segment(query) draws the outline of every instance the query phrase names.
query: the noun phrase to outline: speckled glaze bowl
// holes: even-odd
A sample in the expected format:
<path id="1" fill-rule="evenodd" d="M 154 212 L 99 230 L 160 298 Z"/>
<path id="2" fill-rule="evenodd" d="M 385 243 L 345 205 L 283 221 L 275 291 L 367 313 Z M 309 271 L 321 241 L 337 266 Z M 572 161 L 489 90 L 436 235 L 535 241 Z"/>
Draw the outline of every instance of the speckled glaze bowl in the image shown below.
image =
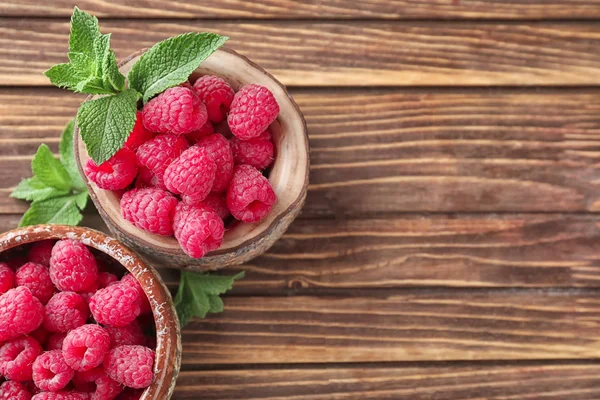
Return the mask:
<path id="1" fill-rule="evenodd" d="M 11 230 L 0 235 L 0 253 L 12 248 L 26 244 L 44 240 L 53 239 L 58 240 L 67 238 L 80 241 L 89 247 L 94 248 L 116 260 L 137 279 L 149 299 L 155 321 L 157 336 L 156 352 L 154 368 L 155 380 L 144 392 L 140 400 L 167 400 L 171 398 L 179 371 L 181 362 L 181 336 L 179 323 L 171 296 L 158 272 L 151 267 L 145 265 L 138 255 L 113 238 L 107 236 L 101 232 L 89 228 L 58 225 L 37 225 Z"/>

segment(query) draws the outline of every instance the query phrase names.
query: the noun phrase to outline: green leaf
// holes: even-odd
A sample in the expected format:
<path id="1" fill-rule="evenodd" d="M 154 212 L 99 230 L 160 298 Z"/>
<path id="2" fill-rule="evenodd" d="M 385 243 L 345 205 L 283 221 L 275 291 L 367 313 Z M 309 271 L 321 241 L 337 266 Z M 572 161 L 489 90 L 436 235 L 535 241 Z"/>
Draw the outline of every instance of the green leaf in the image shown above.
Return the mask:
<path id="1" fill-rule="evenodd" d="M 89 198 L 87 191 L 83 192 L 82 192 L 76 195 L 75 199 L 76 203 L 80 210 L 84 210 L 86 206 L 88 201 L 88 196 Z"/>
<path id="2" fill-rule="evenodd" d="M 132 68 L 128 76 L 130 87 L 143 94 L 143 99 L 145 103 L 155 95 L 162 92 L 166 89 L 177 85 L 187 80 L 190 74 L 207 58 L 226 42 L 228 38 L 217 34 L 205 32 L 203 33 L 188 33 L 177 36 L 158 43 L 144 53 Z"/>
<path id="3" fill-rule="evenodd" d="M 74 149 L 74 127 L 75 121 L 73 118 L 65 127 L 62 133 L 59 147 L 60 161 L 70 176 L 71 177 L 72 185 L 77 191 L 86 191 L 87 189 L 85 184 L 79 172 L 75 158 Z"/>
<path id="4" fill-rule="evenodd" d="M 83 53 L 93 57 L 94 39 L 100 34 L 98 22 L 97 18 L 85 12 L 81 11 L 78 7 L 75 7 L 71 18 L 71 32 L 69 42 L 69 51 L 73 53 Z"/>
<path id="5" fill-rule="evenodd" d="M 208 296 L 209 302 L 209 312 L 212 313 L 219 313 L 224 311 L 224 304 L 222 300 L 219 296 L 215 295 L 210 295 L 212 296 Z"/>
<path id="6" fill-rule="evenodd" d="M 96 40 L 95 45 L 96 59 L 98 67 L 96 75 L 102 77 L 103 87 L 114 92 L 121 92 L 124 88 L 125 78 L 119 71 L 114 52 L 110 48 L 110 34 L 103 35 L 100 35 Z"/>
<path id="7" fill-rule="evenodd" d="M 56 159 L 46 144 L 41 144 L 32 161 L 32 170 L 34 175 L 43 183 L 48 186 L 67 191 L 71 189 L 71 178 L 66 170 L 58 159 Z"/>
<path id="8" fill-rule="evenodd" d="M 76 225 L 81 221 L 83 217 L 76 204 L 76 197 L 71 195 L 38 201 L 34 201 L 27 212 L 23 216 L 18 226 L 26 226 L 40 224 L 57 224 Z"/>
<path id="9" fill-rule="evenodd" d="M 30 201 L 39 201 L 51 198 L 68 195 L 68 191 L 64 190 L 60 190 L 46 185 L 40 181 L 37 177 L 31 177 L 33 178 L 23 179 L 11 194 L 10 197 Z"/>
<path id="10" fill-rule="evenodd" d="M 136 119 L 137 104 L 140 94 L 130 89 L 114 95 L 103 97 L 99 99 L 87 101 L 81 105 L 78 111 L 78 125 L 83 140 L 91 157 L 98 165 L 104 162 L 114 155 L 123 145 L 129 134 L 132 130 Z"/>
<path id="11" fill-rule="evenodd" d="M 52 84 L 58 87 L 62 88 L 66 88 L 74 90 L 81 79 L 77 77 L 77 72 L 71 64 L 57 64 L 52 67 L 44 73 L 49 79 Z"/>

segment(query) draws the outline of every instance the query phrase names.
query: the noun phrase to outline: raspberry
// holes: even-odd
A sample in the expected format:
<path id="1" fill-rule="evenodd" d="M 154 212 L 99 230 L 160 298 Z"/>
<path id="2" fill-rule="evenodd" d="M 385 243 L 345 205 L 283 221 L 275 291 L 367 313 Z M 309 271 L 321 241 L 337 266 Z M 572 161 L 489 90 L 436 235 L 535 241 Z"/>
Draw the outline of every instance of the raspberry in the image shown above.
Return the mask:
<path id="1" fill-rule="evenodd" d="M 228 124 L 233 134 L 241 140 L 247 140 L 259 135 L 268 128 L 271 123 L 275 121 L 279 112 L 279 107 L 276 100 L 273 95 L 266 87 L 253 84 L 243 86 L 236 94 L 232 102 L 228 120 Z"/>
<path id="2" fill-rule="evenodd" d="M 266 139 L 259 137 L 244 141 L 234 138 L 231 142 L 235 165 L 244 164 L 250 165 L 261 171 L 269 166 L 273 163 L 274 147 L 270 139 Z"/>
<path id="3" fill-rule="evenodd" d="M 81 295 L 73 292 L 59 292 L 52 297 L 48 302 L 45 309 L 46 313 L 44 321 L 44 328 L 50 332 L 67 332 L 85 324 L 90 314 L 88 306 Z"/>
<path id="4" fill-rule="evenodd" d="M 229 110 L 235 94 L 235 92 L 231 86 L 224 80 L 216 76 L 206 75 L 201 77 L 194 83 L 193 87 L 194 91 L 206 106 L 209 120 L 213 122 L 220 122 L 225 118 Z"/>
<path id="5" fill-rule="evenodd" d="M 241 165 L 236 167 L 227 195 L 226 200 L 231 213 L 235 218 L 244 222 L 255 222 L 259 221 L 269 213 L 276 200 L 276 196 L 268 180 L 257 170 L 253 167 L 248 165 Z"/>
<path id="6" fill-rule="evenodd" d="M 51 256 L 51 252 L 55 242 L 54 240 L 42 240 L 34 243 L 30 249 L 28 253 L 28 261 L 43 265 L 49 268 L 49 264 Z"/>
<path id="7" fill-rule="evenodd" d="M 27 381 L 32 379 L 32 366 L 34 362 L 43 352 L 41 345 L 34 339 L 30 337 L 23 337 L 10 341 L 4 344 L 0 349 L 0 373 L 8 379 L 16 381 Z"/>
<path id="8" fill-rule="evenodd" d="M 58 392 L 44 392 L 34 395 L 31 400 L 91 400 L 89 393 L 73 392 L 62 391 Z"/>
<path id="9" fill-rule="evenodd" d="M 98 166 L 93 160 L 89 159 L 85 166 L 85 175 L 100 188 L 107 190 L 118 190 L 123 189 L 130 185 L 136 177 L 138 170 L 136 163 L 136 154 L 130 149 L 125 147 L 120 150 L 107 161 Z"/>
<path id="10" fill-rule="evenodd" d="M 149 101 L 144 107 L 142 111 L 143 115 L 143 123 L 146 128 L 153 132 L 166 133 L 172 133 L 176 135 L 186 134 L 200 128 L 208 119 L 207 108 L 193 91 L 184 87 L 173 87 L 166 90 L 155 98 Z"/>
<path id="11" fill-rule="evenodd" d="M 74 375 L 74 370 L 67 365 L 61 351 L 53 350 L 44 353 L 37 358 L 33 365 L 33 380 L 36 386 L 42 390 L 55 392 L 60 390 L 63 388 L 70 382 Z"/>
<path id="12" fill-rule="evenodd" d="M 179 156 L 184 151 L 190 146 L 185 137 L 168 134 L 163 134 L 157 136 L 153 139 L 145 143 L 139 147 L 136 153 L 137 161 L 138 166 L 146 167 L 161 180 L 164 172 L 171 162 Z"/>
<path id="13" fill-rule="evenodd" d="M 67 334 L 68 333 L 61 332 L 63 333 L 55 333 L 49 336 L 47 345 L 46 346 L 46 350 L 62 350 L 62 347 Z"/>
<path id="14" fill-rule="evenodd" d="M 214 134 L 204 138 L 198 142 L 197 146 L 206 149 L 208 155 L 212 157 L 215 162 L 217 167 L 214 182 L 211 190 L 217 192 L 222 192 L 226 191 L 233 174 L 233 166 L 234 166 L 232 149 L 228 140 L 220 134 Z"/>
<path id="15" fill-rule="evenodd" d="M 50 276 L 54 284 L 59 290 L 66 291 L 83 292 L 92 287 L 96 281 L 98 269 L 95 259 L 89 249 L 81 242 L 69 239 L 63 239 L 54 245 L 50 262 Z"/>
<path id="16" fill-rule="evenodd" d="M 189 206 L 182 202 L 178 205 L 174 220 L 174 226 L 175 236 L 183 250 L 186 254 L 193 258 L 200 258 L 209 252 L 218 249 L 221 245 L 224 233 L 224 225 L 223 221 L 215 211 L 205 205 Z"/>
<path id="17" fill-rule="evenodd" d="M 116 381 L 126 386 L 138 389 L 147 387 L 152 383 L 153 377 L 154 351 L 143 346 L 119 346 L 113 349 L 105 356 L 104 363 L 106 374 Z"/>
<path id="18" fill-rule="evenodd" d="M 110 348 L 110 336 L 100 325 L 88 324 L 79 327 L 69 332 L 63 342 L 62 351 L 65 361 L 70 367 L 77 371 L 87 371 L 101 364 L 106 353 Z"/>
<path id="19" fill-rule="evenodd" d="M 163 178 L 163 174 L 159 175 L 154 174 L 152 171 L 145 167 L 140 167 L 138 176 L 135 183 L 135 188 L 138 189 L 142 188 L 155 187 L 163 190 L 167 190 L 166 186 L 165 186 Z"/>
<path id="20" fill-rule="evenodd" d="M 215 131 L 214 127 L 211 122 L 206 122 L 200 129 L 193 131 L 186 135 L 187 139 L 192 143 L 196 143 L 204 137 L 208 136 L 214 133 Z"/>
<path id="21" fill-rule="evenodd" d="M 41 324 L 44 319 L 44 307 L 38 299 L 32 295 L 31 291 L 25 287 L 18 287 L 8 291 L 0 296 L 0 342 L 7 341 L 29 333 L 37 329 Z"/>
<path id="22" fill-rule="evenodd" d="M 146 314 L 151 312 L 151 309 L 149 301 L 145 293 L 140 284 L 135 277 L 131 274 L 126 274 L 121 280 L 122 283 L 136 289 L 140 297 L 141 301 L 141 314 Z"/>
<path id="23" fill-rule="evenodd" d="M 21 383 L 13 381 L 8 381 L 0 385 L 0 400 L 31 400 L 32 395 Z"/>
<path id="24" fill-rule="evenodd" d="M 101 324 L 115 326 L 123 326 L 127 325 L 140 315 L 141 309 L 141 300 L 139 294 L 136 290 L 125 284 L 119 283 L 97 291 L 91 299 L 89 304 L 93 316 L 96 321 Z"/>
<path id="25" fill-rule="evenodd" d="M 129 136 L 124 145 L 135 152 L 139 146 L 154 137 L 154 133 L 146 129 L 143 124 L 142 119 L 143 119 L 141 111 L 137 111 L 136 116 L 136 121 L 134 125 L 133 129 L 130 133 Z"/>
<path id="26" fill-rule="evenodd" d="M 188 200 L 192 203 L 203 200 L 210 192 L 214 182 L 217 166 L 212 158 L 208 155 L 206 150 L 199 147 L 194 146 L 182 153 L 179 158 L 173 161 L 164 173 L 164 181 L 166 186 L 172 193 L 185 195 Z"/>
<path id="27" fill-rule="evenodd" d="M 114 400 L 123 390 L 123 386 L 109 377 L 105 372 L 102 366 L 83 372 L 76 372 L 73 381 L 75 387 L 78 391 L 85 392 L 91 392 L 94 394 L 91 395 L 93 400 Z"/>
<path id="28" fill-rule="evenodd" d="M 160 189 L 154 188 L 146 188 L 144 189 L 134 189 L 129 191 L 122 196 L 120 203 L 123 217 L 139 228 L 156 234 L 168 236 L 174 234 L 171 226 L 175 208 L 177 204 L 177 199 L 169 193 Z"/>
<path id="29" fill-rule="evenodd" d="M 15 286 L 15 275 L 11 268 L 6 263 L 0 263 L 0 295 L 6 292 L 11 289 Z"/>
<path id="30" fill-rule="evenodd" d="M 48 268 L 42 265 L 31 262 L 28 262 L 18 269 L 15 276 L 17 286 L 23 286 L 29 288 L 32 294 L 39 299 L 42 304 L 46 304 L 55 292 L 54 286 L 52 282 Z"/>
<path id="31" fill-rule="evenodd" d="M 227 206 L 224 194 L 220 193 L 210 193 L 201 203 L 209 207 L 217 213 L 221 219 L 226 219 L 230 214 L 229 210 Z"/>
<path id="32" fill-rule="evenodd" d="M 107 272 L 100 272 L 99 271 L 97 280 L 98 288 L 104 288 L 108 286 L 112 283 L 118 281 L 118 277 L 115 275 L 111 273 Z"/>
<path id="33" fill-rule="evenodd" d="M 123 345 L 144 345 L 146 340 L 141 328 L 140 324 L 135 320 L 128 325 L 121 327 L 116 327 L 106 326 L 105 329 L 109 335 L 111 340 L 111 347 L 115 347 Z"/>

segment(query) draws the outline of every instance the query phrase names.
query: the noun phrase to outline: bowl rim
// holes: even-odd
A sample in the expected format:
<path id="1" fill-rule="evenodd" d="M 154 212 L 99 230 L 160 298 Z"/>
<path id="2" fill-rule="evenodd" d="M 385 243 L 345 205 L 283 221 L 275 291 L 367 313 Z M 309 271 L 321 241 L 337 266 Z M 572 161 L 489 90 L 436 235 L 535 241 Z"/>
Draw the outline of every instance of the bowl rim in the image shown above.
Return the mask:
<path id="1" fill-rule="evenodd" d="M 307 125 L 305 118 L 300 108 L 285 86 L 271 74 L 256 63 L 228 47 L 223 46 L 215 52 L 222 51 L 240 59 L 251 67 L 266 75 L 274 84 L 280 87 L 300 121 L 302 138 L 306 155 L 306 166 L 301 189 L 297 197 L 282 211 L 274 218 L 267 227 L 260 232 L 250 236 L 242 242 L 234 246 L 209 252 L 202 259 L 239 252 L 255 243 L 260 242 L 276 230 L 282 219 L 295 210 L 302 206 L 305 200 L 309 182 L 310 164 L 310 150 Z M 179 246 L 172 247 L 160 246 L 149 242 L 138 234 L 133 234 L 121 227 L 121 222 L 112 217 L 104 210 L 101 214 L 103 218 L 108 218 L 113 229 L 117 230 L 119 234 L 129 238 L 133 236 L 140 246 L 159 249 L 162 253 L 171 255 L 189 257 L 191 263 L 195 259 L 187 256 Z M 98 197 L 95 192 L 85 174 L 80 155 L 80 138 L 78 125 L 76 120 L 74 130 L 74 138 L 73 143 L 76 161 L 80 172 L 89 190 L 90 195 L 95 203 L 99 202 Z M 118 63 L 119 68 L 145 52 L 149 49 L 143 48 L 127 56 Z M 84 102 L 91 100 L 96 95 L 88 95 Z"/>
<path id="2" fill-rule="evenodd" d="M 156 342 L 154 370 L 155 378 L 150 386 L 144 390 L 141 400 L 168 400 L 172 395 L 179 372 L 181 364 L 182 349 L 180 324 L 178 319 L 173 300 L 160 275 L 153 267 L 146 264 L 141 257 L 118 240 L 92 228 L 64 225 L 42 224 L 13 229 L 0 234 L 0 253 L 15 247 L 44 240 L 55 240 L 68 239 L 77 240 L 113 258 L 136 278 L 150 302 L 156 326 Z"/>

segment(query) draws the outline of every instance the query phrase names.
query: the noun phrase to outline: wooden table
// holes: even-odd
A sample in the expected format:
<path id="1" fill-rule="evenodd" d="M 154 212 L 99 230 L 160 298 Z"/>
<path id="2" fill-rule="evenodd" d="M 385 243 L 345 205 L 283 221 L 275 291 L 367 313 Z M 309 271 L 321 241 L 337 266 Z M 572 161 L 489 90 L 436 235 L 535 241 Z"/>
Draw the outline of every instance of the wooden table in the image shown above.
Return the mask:
<path id="1" fill-rule="evenodd" d="M 600 0 L 226 0 L 169 2 L 157 0 L 79 0 L 79 7 L 100 16 L 103 32 L 113 32 L 112 43 L 119 58 L 162 39 L 186 31 L 214 31 L 231 36 L 230 46 L 255 60 L 288 85 L 307 117 L 312 149 L 312 169 L 308 200 L 301 216 L 267 255 L 227 272 L 246 271 L 247 276 L 226 299 L 226 313 L 191 323 L 183 332 L 184 358 L 175 399 L 472 399 L 548 399 L 587 400 L 600 398 L 600 225 Z M 56 149 L 63 125 L 73 116 L 82 97 L 51 87 L 41 72 L 65 58 L 72 1 L 4 0 L 0 5 L 0 229 L 14 228 L 27 205 L 7 196 L 21 178 L 29 175 L 30 158 L 41 141 Z M 100 226 L 99 218 L 90 211 L 86 224 Z M 166 278 L 174 288 L 177 274 L 165 271 Z"/>

